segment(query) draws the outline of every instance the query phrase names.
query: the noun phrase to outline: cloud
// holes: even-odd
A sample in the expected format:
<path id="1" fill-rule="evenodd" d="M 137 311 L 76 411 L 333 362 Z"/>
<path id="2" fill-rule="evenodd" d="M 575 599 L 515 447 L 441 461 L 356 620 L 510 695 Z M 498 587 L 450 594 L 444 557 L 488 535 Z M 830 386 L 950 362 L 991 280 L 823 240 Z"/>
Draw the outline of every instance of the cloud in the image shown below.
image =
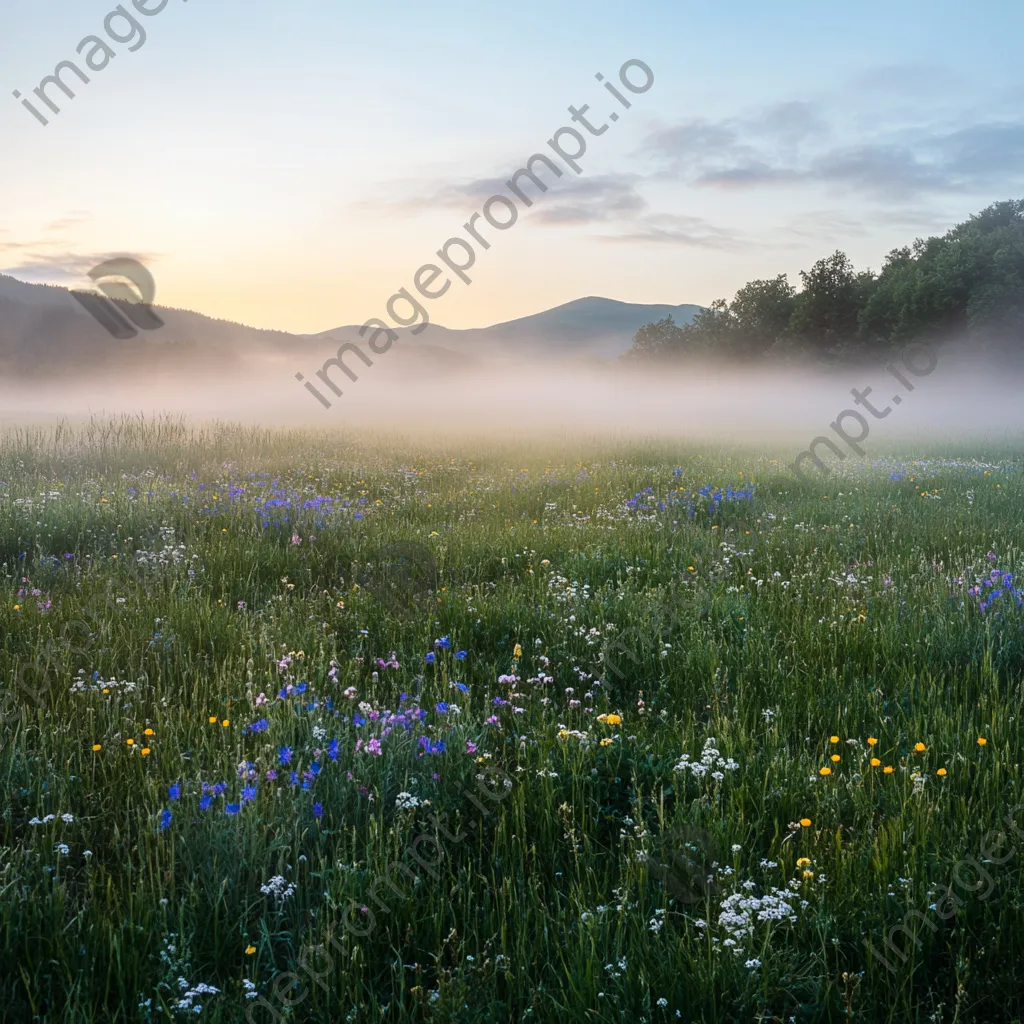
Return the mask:
<path id="1" fill-rule="evenodd" d="M 598 236 L 601 241 L 619 243 L 652 243 L 702 249 L 737 250 L 750 245 L 749 241 L 742 238 L 739 232 L 714 225 L 700 217 L 667 214 L 645 216 L 637 220 L 631 228 L 621 233 Z"/>
<path id="2" fill-rule="evenodd" d="M 87 284 L 91 287 L 88 272 L 105 261 L 119 257 L 129 257 L 150 266 L 159 259 L 157 255 L 119 252 L 111 253 L 86 253 L 42 251 L 39 244 L 25 244 L 17 247 L 37 250 L 29 253 L 16 265 L 0 268 L 1 273 L 35 282 L 71 286 Z M 0 243 L 0 250 L 4 249 L 4 243 Z"/>
<path id="3" fill-rule="evenodd" d="M 753 114 L 716 121 L 691 119 L 655 130 L 646 138 L 640 152 L 659 165 L 656 177 L 719 190 L 748 190 L 797 185 L 819 185 L 863 194 L 884 202 L 900 203 L 933 195 L 979 193 L 997 188 L 1009 192 L 1024 182 L 1024 120 L 985 121 L 940 127 L 924 126 L 887 133 L 878 125 L 862 139 L 838 141 L 822 114 L 809 103 L 773 105 Z"/>

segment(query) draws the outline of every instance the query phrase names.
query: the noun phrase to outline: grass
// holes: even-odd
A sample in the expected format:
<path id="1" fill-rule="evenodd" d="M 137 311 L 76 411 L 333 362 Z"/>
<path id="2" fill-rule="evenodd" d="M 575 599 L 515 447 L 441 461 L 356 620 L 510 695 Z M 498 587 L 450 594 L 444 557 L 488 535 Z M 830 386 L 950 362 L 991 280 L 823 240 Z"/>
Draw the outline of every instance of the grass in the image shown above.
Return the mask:
<path id="1" fill-rule="evenodd" d="M 805 486 L 787 472 L 788 451 L 691 449 L 666 443 L 474 443 L 350 434 L 299 434 L 126 420 L 0 437 L 0 664 L 4 726 L 0 755 L 0 1000 L 10 1021 L 265 1021 L 1019 1021 L 1024 1013 L 1024 950 L 1020 716 L 1024 617 L 1007 582 L 990 605 L 980 578 L 1019 569 L 1024 510 L 1019 455 L 1006 446 L 904 452 Z"/>

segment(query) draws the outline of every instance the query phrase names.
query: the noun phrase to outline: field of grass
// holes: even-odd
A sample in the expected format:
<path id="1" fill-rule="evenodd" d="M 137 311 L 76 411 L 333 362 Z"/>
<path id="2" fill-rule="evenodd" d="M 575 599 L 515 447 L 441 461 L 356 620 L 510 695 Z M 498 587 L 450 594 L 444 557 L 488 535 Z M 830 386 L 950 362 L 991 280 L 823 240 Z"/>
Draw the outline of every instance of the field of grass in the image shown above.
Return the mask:
<path id="1" fill-rule="evenodd" d="M 289 434 L 128 421 L 0 437 L 0 787 L 0 1019 L 11 1021 L 612 1022 L 1004 1022 L 1024 1020 L 1024 802 L 1020 785 L 1024 599 L 1015 589 L 1024 525 L 1023 459 L 1010 448 L 906 451 L 810 484 L 796 483 L 785 465 L 795 454 L 651 444 L 431 442 L 350 434 Z"/>

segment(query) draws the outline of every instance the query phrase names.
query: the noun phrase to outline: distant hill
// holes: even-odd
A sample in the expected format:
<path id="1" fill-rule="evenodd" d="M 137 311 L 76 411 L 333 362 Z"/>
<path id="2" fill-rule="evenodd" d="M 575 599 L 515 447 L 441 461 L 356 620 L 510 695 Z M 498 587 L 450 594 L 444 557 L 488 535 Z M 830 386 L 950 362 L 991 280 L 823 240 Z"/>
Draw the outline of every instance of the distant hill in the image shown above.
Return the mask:
<path id="1" fill-rule="evenodd" d="M 112 338 L 63 288 L 25 283 L 0 274 L 0 377 L 8 379 L 134 372 L 167 368 L 225 368 L 256 357 L 296 356 L 307 364 L 326 361 L 342 341 L 359 341 L 358 326 L 344 327 L 314 335 L 300 335 L 256 328 L 187 311 L 155 306 L 166 326 L 126 341 Z M 433 324 L 416 336 L 408 329 L 398 329 L 401 343 L 393 350 L 418 367 L 443 369 L 468 363 L 515 360 L 525 357 L 533 361 L 611 360 L 629 349 L 634 333 L 645 324 L 672 314 L 677 323 L 689 323 L 700 307 L 693 305 L 642 305 L 589 296 L 524 318 L 480 329 L 454 330 Z"/>
<path id="2" fill-rule="evenodd" d="M 417 344 L 446 349 L 464 356 L 511 358 L 522 356 L 560 360 L 571 359 L 613 359 L 629 350 L 634 335 L 640 327 L 671 315 L 677 324 L 688 324 L 702 307 L 695 305 L 634 304 L 600 297 L 585 297 L 536 314 L 484 328 L 456 330 L 432 324 L 415 336 L 408 329 L 398 330 L 399 338 Z M 358 340 L 358 326 L 346 326 L 313 336 L 333 341 Z"/>

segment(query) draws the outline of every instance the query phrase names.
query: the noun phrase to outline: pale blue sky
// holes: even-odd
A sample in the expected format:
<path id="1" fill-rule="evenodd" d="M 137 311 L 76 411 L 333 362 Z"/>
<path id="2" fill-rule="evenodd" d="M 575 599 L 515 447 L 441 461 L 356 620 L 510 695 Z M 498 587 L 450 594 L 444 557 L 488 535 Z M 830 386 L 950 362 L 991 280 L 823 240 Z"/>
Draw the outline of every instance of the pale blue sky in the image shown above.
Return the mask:
<path id="1" fill-rule="evenodd" d="M 263 326 L 310 332 L 373 317 L 497 187 L 568 120 L 567 106 L 589 103 L 599 125 L 617 105 L 593 78 L 597 71 L 614 80 L 623 61 L 638 57 L 653 68 L 656 83 L 602 137 L 590 139 L 581 177 L 565 178 L 478 258 L 472 287 L 454 287 L 430 308 L 434 319 L 451 326 L 476 326 L 530 313 L 589 293 L 642 302 L 710 302 L 755 277 L 791 273 L 840 246 L 860 265 L 878 266 L 887 251 L 920 235 L 939 232 L 994 200 L 1024 195 L 1024 73 L 1020 56 L 1024 11 L 1006 2 L 728 4 L 640 2 L 394 3 L 378 6 L 256 0 L 174 0 L 143 23 L 148 39 L 135 53 L 112 41 L 116 57 L 83 86 L 44 129 L 10 94 L 35 88 L 88 35 L 101 33 L 111 0 L 49 0 L 6 7 L 0 17 L 0 129 L 2 133 L 0 266 L 24 279 L 66 281 L 113 252 L 142 255 L 157 278 L 157 301 Z"/>

